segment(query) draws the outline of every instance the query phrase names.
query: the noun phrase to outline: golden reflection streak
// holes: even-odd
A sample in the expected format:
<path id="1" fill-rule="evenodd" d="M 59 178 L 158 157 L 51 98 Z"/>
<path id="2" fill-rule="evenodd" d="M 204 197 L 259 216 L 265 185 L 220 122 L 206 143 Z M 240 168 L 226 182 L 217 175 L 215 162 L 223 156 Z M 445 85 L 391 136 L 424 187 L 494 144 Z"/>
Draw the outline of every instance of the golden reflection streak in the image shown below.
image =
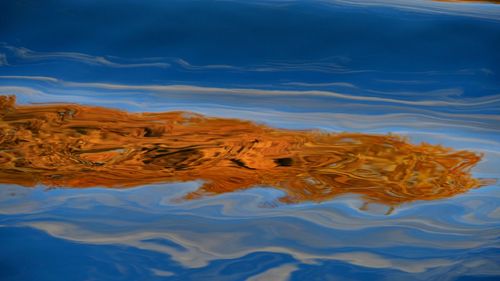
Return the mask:
<path id="1" fill-rule="evenodd" d="M 347 193 L 359 194 L 368 202 L 382 203 L 392 206 L 416 200 L 430 200 L 450 197 L 481 185 L 480 181 L 471 176 L 468 170 L 482 158 L 470 151 L 457 151 L 437 145 L 422 143 L 417 146 L 398 136 L 351 133 L 332 133 L 276 129 L 246 121 L 233 119 L 211 118 L 186 112 L 144 113 L 129 113 L 119 110 L 70 104 L 32 105 L 25 106 L 15 105 L 15 96 L 0 96 L 0 183 L 33 186 L 39 183 L 52 187 L 70 187 L 79 188 L 100 186 L 114 188 L 124 188 L 162 182 L 202 180 L 206 182 L 198 190 L 185 196 L 186 199 L 240 190 L 257 186 L 268 186 L 283 190 L 287 195 L 279 200 L 288 203 L 310 201 L 320 202 Z"/>

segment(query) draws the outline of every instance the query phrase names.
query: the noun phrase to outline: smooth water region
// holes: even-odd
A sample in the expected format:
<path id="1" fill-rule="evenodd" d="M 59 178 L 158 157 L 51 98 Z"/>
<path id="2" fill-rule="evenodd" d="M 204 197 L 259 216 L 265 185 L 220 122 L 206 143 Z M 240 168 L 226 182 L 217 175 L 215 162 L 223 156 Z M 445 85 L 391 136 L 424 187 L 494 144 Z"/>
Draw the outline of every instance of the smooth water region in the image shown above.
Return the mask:
<path id="1" fill-rule="evenodd" d="M 500 8 L 492 2 L 458 3 L 452 1 L 253 1 L 231 1 L 2 1 L 0 9 L 0 123 L 0 280 L 497 280 L 500 276 L 500 133 Z"/>

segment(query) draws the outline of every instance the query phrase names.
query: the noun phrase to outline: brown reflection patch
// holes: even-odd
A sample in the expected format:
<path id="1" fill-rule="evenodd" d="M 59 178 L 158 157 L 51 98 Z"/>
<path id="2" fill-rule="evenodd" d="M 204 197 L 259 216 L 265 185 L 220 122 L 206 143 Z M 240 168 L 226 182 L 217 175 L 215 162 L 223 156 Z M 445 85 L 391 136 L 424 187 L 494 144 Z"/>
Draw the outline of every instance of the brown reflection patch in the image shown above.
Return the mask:
<path id="1" fill-rule="evenodd" d="M 187 199 L 245 189 L 256 186 L 269 186 L 283 190 L 288 195 L 280 199 L 284 202 L 324 201 L 346 193 L 360 194 L 368 201 L 394 205 L 416 200 L 429 200 L 449 197 L 481 185 L 479 181 L 471 177 L 469 170 L 481 157 L 469 151 L 458 151 L 430 144 L 415 145 L 398 136 L 349 133 L 331 133 L 275 129 L 236 119 L 208 118 L 197 114 L 182 112 L 150 113 L 133 114 L 118 110 L 69 104 L 15 106 L 15 97 L 0 96 L 0 183 L 34 186 L 39 183 L 53 187 L 73 187 L 78 188 L 98 186 L 114 188 L 123 188 L 163 182 L 202 180 L 206 183 L 197 191 L 186 195 Z"/>

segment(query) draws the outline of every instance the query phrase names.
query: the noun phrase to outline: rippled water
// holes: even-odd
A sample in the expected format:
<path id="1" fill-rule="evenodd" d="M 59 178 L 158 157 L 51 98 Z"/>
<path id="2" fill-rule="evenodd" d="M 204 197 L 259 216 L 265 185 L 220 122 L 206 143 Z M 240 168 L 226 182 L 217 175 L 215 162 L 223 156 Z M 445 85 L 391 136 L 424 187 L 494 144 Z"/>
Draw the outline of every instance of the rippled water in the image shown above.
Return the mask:
<path id="1" fill-rule="evenodd" d="M 500 175 L 500 74 L 500 9 L 495 4 L 418 1 L 256 1 L 252 3 L 236 1 L 151 1 L 146 4 L 134 1 L 2 1 L 0 7 L 0 95 L 16 95 L 17 107 L 49 102 L 49 108 L 68 107 L 57 103 L 105 107 L 133 113 L 184 111 L 178 118 L 199 118 L 192 131 L 179 140 L 168 139 L 169 148 L 187 141 L 197 143 L 215 140 L 218 148 L 245 147 L 255 134 L 271 143 L 268 150 L 259 147 L 226 154 L 240 157 L 198 166 L 197 173 L 184 176 L 148 172 L 137 182 L 143 166 L 105 168 L 116 152 L 93 151 L 80 159 L 101 165 L 95 170 L 74 168 L 70 151 L 73 135 L 63 138 L 66 129 L 52 125 L 43 138 L 33 138 L 23 130 L 23 118 L 45 122 L 41 115 L 1 114 L 0 134 L 0 280 L 495 280 L 500 278 L 500 195 L 498 179 Z M 380 146 L 390 146 L 392 135 L 407 138 L 405 150 L 392 149 L 388 154 L 341 148 L 352 156 L 388 161 L 391 154 L 416 155 L 415 149 L 423 142 L 439 150 L 438 146 L 482 156 L 471 170 L 471 177 L 481 182 L 446 196 L 407 199 L 369 173 L 369 183 L 399 204 L 379 200 L 365 205 L 372 192 L 346 192 L 317 200 L 307 192 L 298 200 L 278 200 L 300 186 L 283 184 L 289 178 L 275 169 L 295 168 L 294 178 L 307 179 L 311 174 L 328 185 L 324 169 L 313 165 L 324 162 L 332 147 L 307 151 L 304 138 L 316 143 L 337 142 L 325 135 L 376 136 Z M 197 161 L 191 158 L 163 158 L 165 139 L 151 131 L 155 143 L 142 140 L 148 132 L 138 130 L 144 119 L 102 114 L 100 126 L 114 132 L 98 138 L 109 149 L 115 142 L 125 146 L 140 143 L 145 147 L 158 145 L 149 157 L 167 168 Z M 186 197 L 209 180 L 243 178 L 251 183 L 231 185 L 230 192 L 203 194 L 187 201 Z M 346 178 L 365 176 L 368 171 L 382 173 L 389 165 L 373 160 L 364 172 L 348 170 Z M 24 149 L 23 156 L 13 153 L 37 143 L 41 148 L 59 144 L 57 151 Z M 23 141 L 13 144 L 6 141 L 17 133 Z M 251 176 L 236 175 L 235 169 L 251 171 Z M 208 127 L 202 119 L 219 120 Z M 394 162 L 406 166 L 408 162 L 395 157 Z M 55 171 L 41 165 L 60 165 Z M 205 156 L 211 150 L 205 147 L 199 149 Z M 359 187 L 360 180 L 346 186 Z M 415 175 L 426 174 L 414 167 Z M 64 180 L 53 175 L 64 172 Z M 281 143 L 285 149 L 272 150 Z"/>

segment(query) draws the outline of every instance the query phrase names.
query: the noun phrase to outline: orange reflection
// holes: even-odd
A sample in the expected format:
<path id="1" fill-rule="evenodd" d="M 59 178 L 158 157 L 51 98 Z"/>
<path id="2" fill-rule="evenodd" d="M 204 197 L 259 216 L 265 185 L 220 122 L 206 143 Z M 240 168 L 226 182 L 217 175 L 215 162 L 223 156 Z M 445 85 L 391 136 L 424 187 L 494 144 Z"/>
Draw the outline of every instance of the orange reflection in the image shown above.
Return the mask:
<path id="1" fill-rule="evenodd" d="M 202 180 L 206 182 L 198 191 L 188 194 L 185 198 L 190 199 L 205 195 L 225 193 L 257 186 L 269 186 L 283 190 L 288 195 L 280 199 L 284 202 L 324 201 L 346 193 L 361 194 L 366 201 L 394 205 L 416 200 L 430 200 L 449 197 L 479 186 L 480 182 L 470 176 L 469 169 L 480 160 L 480 156 L 468 151 L 457 151 L 437 145 L 423 144 L 415 145 L 398 136 L 351 133 L 327 133 L 316 131 L 297 131 L 271 128 L 242 120 L 205 117 L 197 114 L 182 112 L 150 113 L 134 114 L 112 109 L 68 104 L 15 106 L 15 97 L 0 96 L 0 183 L 34 186 L 39 183 L 53 187 L 91 187 L 96 186 L 123 188 L 162 182 Z"/>
<path id="2" fill-rule="evenodd" d="M 432 1 L 441 2 L 458 2 L 458 3 L 462 2 L 464 3 L 468 2 L 477 3 L 487 3 L 500 4 L 500 0 L 434 0 Z"/>

